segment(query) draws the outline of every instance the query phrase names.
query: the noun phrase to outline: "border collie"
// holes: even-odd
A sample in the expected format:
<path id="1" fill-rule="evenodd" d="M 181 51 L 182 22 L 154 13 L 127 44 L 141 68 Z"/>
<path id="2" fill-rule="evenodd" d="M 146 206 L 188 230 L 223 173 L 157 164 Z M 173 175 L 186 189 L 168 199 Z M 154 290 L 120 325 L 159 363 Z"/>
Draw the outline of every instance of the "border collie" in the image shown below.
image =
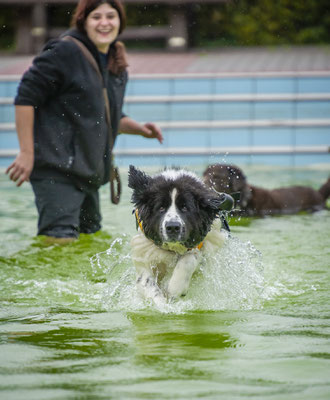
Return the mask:
<path id="1" fill-rule="evenodd" d="M 167 299 L 171 301 L 185 295 L 189 288 L 191 278 L 204 254 L 211 254 L 221 247 L 226 237 L 226 233 L 220 230 L 222 223 L 215 223 L 221 219 L 224 223 L 223 210 L 231 210 L 234 200 L 228 195 L 214 191 L 206 187 L 200 178 L 191 172 L 179 169 L 167 169 L 156 175 L 150 176 L 130 165 L 128 184 L 129 188 L 133 189 L 132 200 L 134 206 L 138 232 L 131 240 L 132 257 L 137 273 L 137 284 L 145 298 L 150 298 L 157 304 L 163 304 Z M 228 225 L 224 224 L 225 228 L 229 229 Z"/>
<path id="2" fill-rule="evenodd" d="M 209 187 L 217 191 L 222 191 L 227 193 L 240 192 L 240 198 L 237 204 L 241 210 L 241 214 L 248 216 L 260 216 L 284 214 L 293 214 L 302 211 L 314 212 L 326 208 L 326 202 L 330 194 L 330 177 L 327 181 L 319 190 L 304 186 L 294 186 L 278 188 L 270 190 L 250 185 L 246 177 L 241 169 L 234 165 L 219 164 L 215 164 L 207 167 L 203 174 L 204 183 Z"/>

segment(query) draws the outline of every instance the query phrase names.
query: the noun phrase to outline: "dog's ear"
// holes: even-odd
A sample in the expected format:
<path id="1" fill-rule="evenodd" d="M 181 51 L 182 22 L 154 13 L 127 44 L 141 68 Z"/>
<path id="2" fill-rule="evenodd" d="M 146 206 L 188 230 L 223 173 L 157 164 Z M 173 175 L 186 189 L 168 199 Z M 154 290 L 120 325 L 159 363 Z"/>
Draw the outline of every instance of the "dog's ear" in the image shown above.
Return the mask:
<path id="1" fill-rule="evenodd" d="M 146 191 L 150 184 L 152 180 L 152 178 L 141 171 L 135 168 L 134 166 L 130 165 L 129 168 L 128 183 L 128 187 L 134 190 L 133 194 L 132 199 L 135 204 L 141 199 L 143 195 L 145 195 Z"/>
<path id="2" fill-rule="evenodd" d="M 135 168 L 134 166 L 130 165 L 129 168 L 128 183 L 128 187 L 132 189 L 137 191 L 145 189 L 149 184 L 152 178 L 141 171 Z"/>

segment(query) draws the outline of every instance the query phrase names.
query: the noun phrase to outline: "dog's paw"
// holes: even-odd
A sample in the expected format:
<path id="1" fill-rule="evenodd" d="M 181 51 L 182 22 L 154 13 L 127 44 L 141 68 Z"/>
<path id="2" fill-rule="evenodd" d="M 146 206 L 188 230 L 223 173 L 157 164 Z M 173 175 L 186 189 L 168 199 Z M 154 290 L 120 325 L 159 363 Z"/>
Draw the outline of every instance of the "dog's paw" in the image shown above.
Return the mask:
<path id="1" fill-rule="evenodd" d="M 166 298 L 164 297 L 166 296 L 160 295 L 162 296 L 157 296 L 152 299 L 155 306 L 160 310 L 161 310 L 165 309 L 168 303 Z"/>
<path id="2" fill-rule="evenodd" d="M 162 291 L 159 287 L 154 277 L 148 274 L 143 273 L 138 276 L 136 283 L 137 283 L 138 290 L 142 296 L 146 299 L 150 300 L 158 307 L 162 307 L 166 304 L 167 300 Z"/>
<path id="3" fill-rule="evenodd" d="M 182 297 L 186 296 L 189 287 L 189 283 L 186 285 L 182 285 L 182 283 L 178 284 L 177 282 L 170 282 L 170 283 L 167 289 L 167 297 L 170 301 L 174 301 Z"/>
<path id="4" fill-rule="evenodd" d="M 186 293 L 182 294 L 178 297 L 174 296 L 170 297 L 167 297 L 169 305 L 170 304 L 172 304 L 176 302 L 180 299 L 184 298 L 186 295 Z"/>
<path id="5" fill-rule="evenodd" d="M 181 297 L 186 295 L 188 291 L 190 283 L 190 277 L 183 273 L 181 273 L 185 271 L 178 271 L 177 269 L 176 274 L 171 275 L 173 276 L 172 277 L 168 283 L 168 285 L 166 289 L 167 297 L 169 299 L 177 299 Z"/>

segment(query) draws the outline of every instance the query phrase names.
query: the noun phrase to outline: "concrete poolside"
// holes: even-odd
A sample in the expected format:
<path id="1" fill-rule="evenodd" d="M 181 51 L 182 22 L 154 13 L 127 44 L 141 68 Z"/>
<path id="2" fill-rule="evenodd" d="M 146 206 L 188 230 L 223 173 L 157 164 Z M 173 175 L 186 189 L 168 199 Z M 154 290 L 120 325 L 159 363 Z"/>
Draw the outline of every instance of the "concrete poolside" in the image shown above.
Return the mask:
<path id="1" fill-rule="evenodd" d="M 303 72 L 330 72 L 330 46 L 305 46 L 301 47 L 280 47 L 228 48 L 223 48 L 211 51 L 195 50 L 190 52 L 180 53 L 170 53 L 165 51 L 147 52 L 128 51 L 129 71 L 132 74 L 187 74 L 220 73 L 249 73 L 294 72 L 298 73 Z M 29 56 L 1 55 L 0 70 L 0 75 L 21 75 L 31 64 L 33 56 Z"/>

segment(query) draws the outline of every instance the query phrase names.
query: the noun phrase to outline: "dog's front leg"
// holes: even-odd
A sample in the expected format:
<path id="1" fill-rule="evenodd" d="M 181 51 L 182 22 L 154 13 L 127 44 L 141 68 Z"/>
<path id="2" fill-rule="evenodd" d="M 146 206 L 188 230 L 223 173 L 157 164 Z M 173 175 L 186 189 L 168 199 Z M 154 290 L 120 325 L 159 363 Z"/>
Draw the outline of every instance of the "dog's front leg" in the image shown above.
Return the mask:
<path id="1" fill-rule="evenodd" d="M 199 257 L 198 253 L 194 251 L 190 251 L 190 252 L 182 256 L 179 260 L 174 270 L 171 278 L 169 282 L 167 290 L 169 299 L 175 299 L 186 294 L 189 288 L 191 278 L 198 264 Z"/>
<path id="2" fill-rule="evenodd" d="M 166 301 L 164 296 L 162 292 L 157 283 L 156 279 L 153 274 L 151 268 L 144 266 L 142 267 L 141 265 L 135 269 L 137 269 L 137 286 L 139 291 L 144 298 L 153 300 L 156 305 L 163 305 Z"/>

